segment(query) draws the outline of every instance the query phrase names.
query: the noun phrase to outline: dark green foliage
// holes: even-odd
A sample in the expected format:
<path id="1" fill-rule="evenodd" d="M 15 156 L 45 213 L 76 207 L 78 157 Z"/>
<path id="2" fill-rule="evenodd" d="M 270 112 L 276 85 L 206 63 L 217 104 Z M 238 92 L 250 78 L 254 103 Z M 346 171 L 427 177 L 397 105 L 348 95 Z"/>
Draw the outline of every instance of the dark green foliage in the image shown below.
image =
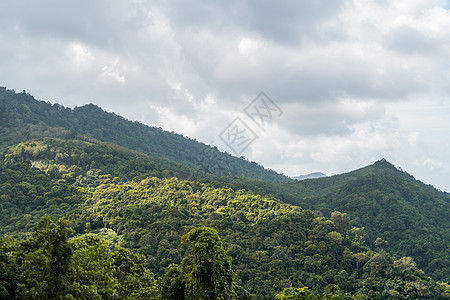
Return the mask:
<path id="1" fill-rule="evenodd" d="M 312 300 L 329 299 L 343 300 L 360 299 L 364 299 L 363 295 L 359 294 L 360 295 L 353 295 L 349 293 L 344 293 L 337 285 L 331 285 L 326 288 L 324 293 L 316 293 L 312 291 L 306 287 L 302 288 L 290 288 L 284 289 L 282 293 L 277 294 L 275 297 L 276 300 L 299 300 L 308 299 Z"/>
<path id="2" fill-rule="evenodd" d="M 61 219 L 55 224 L 48 218 L 44 218 L 38 223 L 29 239 L 21 243 L 22 251 L 19 256 L 21 277 L 17 294 L 18 298 L 23 299 L 47 299 L 54 298 L 56 299 L 65 297 L 69 288 L 69 276 L 72 253 L 72 248 L 67 241 L 67 237 L 71 233 L 65 221 Z"/>
<path id="3" fill-rule="evenodd" d="M 416 180 L 411 176 L 398 170 L 391 164 L 382 159 L 373 165 L 346 175 L 350 180 L 336 176 L 335 180 L 341 180 L 340 188 L 323 196 L 306 198 L 299 202 L 304 207 L 320 211 L 327 215 L 336 210 L 345 212 L 357 222 L 359 226 L 364 226 L 368 234 L 369 245 L 373 248 L 384 249 L 397 256 L 411 256 L 417 262 L 418 266 L 438 280 L 450 281 L 450 194 L 439 191 Z M 330 178 L 317 179 L 325 184 Z"/>
<path id="4" fill-rule="evenodd" d="M 43 217 L 47 215 L 57 218 L 64 216 L 68 216 L 73 209 L 73 205 L 80 202 L 81 194 L 75 185 L 71 184 L 71 178 L 67 177 L 63 178 L 57 169 L 51 168 L 48 173 L 32 167 L 29 162 L 6 164 L 0 160 L 0 225 L 3 231 L 13 235 L 21 236 L 30 231 L 35 224 Z"/>
<path id="5" fill-rule="evenodd" d="M 244 178 L 220 177 L 220 181 L 227 182 L 236 188 L 243 188 L 265 195 L 272 195 L 286 202 L 306 208 L 327 216 L 336 211 L 346 214 L 354 220 L 352 224 L 366 229 L 368 245 L 373 249 L 384 249 L 398 256 L 410 256 L 414 258 L 418 265 L 436 280 L 450 281 L 450 194 L 434 189 L 431 185 L 426 185 L 382 159 L 371 165 L 349 173 L 318 179 L 309 179 L 296 183 L 281 183 L 277 184 L 270 182 L 256 181 Z M 385 242 L 376 244 L 378 238 Z"/>
<path id="6" fill-rule="evenodd" d="M 31 162 L 33 166 L 45 170 L 54 177 L 59 175 L 57 171 L 64 173 L 59 176 L 71 182 L 78 180 L 80 185 L 91 185 L 95 186 L 101 183 L 90 180 L 88 174 L 104 175 L 105 179 L 109 178 L 111 180 L 117 177 L 123 180 L 131 180 L 135 177 L 153 176 L 158 177 L 179 177 L 183 178 L 198 177 L 207 177 L 208 175 L 196 169 L 192 168 L 160 158 L 150 157 L 142 153 L 123 148 L 114 144 L 106 143 L 99 143 L 95 144 L 76 140 L 47 139 L 42 140 L 36 140 L 25 142 L 6 148 L 2 158 L 3 162 L 7 165 L 18 164 L 24 162 Z M 80 175 L 87 175 L 81 180 L 79 179 Z"/>
<path id="7" fill-rule="evenodd" d="M 231 265 L 231 258 L 226 254 L 219 236 L 216 230 L 208 227 L 201 227 L 192 230 L 183 236 L 183 241 L 190 243 L 191 254 L 187 255 L 182 261 L 180 265 L 172 265 L 164 277 L 161 288 L 163 299 L 184 299 L 201 300 L 216 299 L 220 300 L 233 299 L 249 299 L 250 295 L 243 288 L 238 286 L 234 281 L 234 276 Z"/>
<path id="8" fill-rule="evenodd" d="M 113 299 L 117 298 L 119 286 L 118 280 L 114 275 L 115 270 L 111 252 L 108 248 L 107 242 L 89 234 L 81 238 L 72 240 L 70 243 L 74 249 L 74 254 L 72 258 L 73 267 L 71 272 L 73 283 L 71 287 L 71 294 L 77 299 Z"/>
<path id="9" fill-rule="evenodd" d="M 118 299 L 140 299 L 144 300 L 151 299 L 155 299 L 158 297 L 159 293 L 153 274 L 145 268 L 145 256 L 135 253 L 134 253 L 127 249 L 121 248 L 112 253 L 112 259 L 114 263 L 114 277 L 117 278 L 119 286 L 118 291 Z"/>
<path id="10" fill-rule="evenodd" d="M 184 241 L 190 242 L 192 254 L 184 258 L 180 266 L 186 286 L 186 299 L 235 299 L 233 287 L 233 272 L 231 268 L 231 258 L 227 256 L 221 242 L 220 238 L 215 230 L 207 227 L 202 227 L 197 229 L 192 230 L 183 237 Z"/>
<path id="11" fill-rule="evenodd" d="M 172 264 L 164 276 L 160 284 L 161 294 L 162 299 L 181 300 L 185 300 L 185 288 L 186 290 L 185 284 L 182 279 L 182 274 L 180 269 L 178 265 Z"/>
<path id="12" fill-rule="evenodd" d="M 43 218 L 34 229 L 32 235 L 26 240 L 19 242 L 9 239 L 0 238 L 0 299 L 157 299 L 159 295 L 156 282 L 152 274 L 144 266 L 145 260 L 143 256 L 131 252 L 125 249 L 118 249 L 115 253 L 110 250 L 107 242 L 93 235 L 88 235 L 70 240 L 67 238 L 71 231 L 62 218 L 55 225 L 50 218 Z"/>
<path id="13" fill-rule="evenodd" d="M 10 254 L 17 250 L 17 244 L 15 240 L 7 238 L 0 237 L 0 299 L 13 299 L 17 285 L 19 281 L 19 276 L 20 274 L 18 268 L 17 257 Z"/>
<path id="14" fill-rule="evenodd" d="M 164 274 L 169 264 L 181 262 L 186 253 L 186 249 L 178 246 L 181 236 L 196 227 L 205 226 L 215 228 L 221 233 L 225 248 L 233 258 L 236 281 L 258 299 L 269 298 L 276 293 L 289 286 L 309 286 L 314 292 L 321 292 L 329 284 L 337 284 L 347 292 L 361 292 L 387 298 L 390 292 L 404 295 L 421 288 L 414 278 L 421 278 L 427 291 L 436 297 L 446 292 L 445 285 L 437 284 L 416 272 L 409 278 L 403 278 L 404 274 L 393 280 L 391 269 L 395 260 L 387 253 L 377 257 L 365 244 L 366 240 L 379 250 L 390 251 L 391 243 L 385 238 L 372 237 L 366 227 L 353 227 L 362 220 L 349 220 L 349 213 L 332 212 L 331 221 L 315 217 L 313 213 L 281 202 L 272 197 L 262 196 L 246 191 L 227 188 L 222 184 L 159 178 L 146 178 L 145 173 L 159 175 L 158 167 L 150 162 L 129 183 L 100 169 L 92 169 L 94 160 L 98 168 L 103 168 L 116 175 L 122 176 L 122 167 L 140 156 L 105 145 L 51 140 L 41 142 L 25 143 L 20 147 L 12 147 L 3 154 L 2 175 L 3 181 L 2 212 L 7 218 L 2 219 L 5 232 L 23 233 L 40 215 L 50 214 L 54 217 L 66 216 L 77 233 L 82 233 L 86 230 L 96 232 L 101 228 L 108 227 L 117 233 L 119 246 L 125 246 L 145 255 L 148 267 L 160 277 Z M 66 145 L 71 145 L 72 153 L 85 157 L 78 167 L 65 157 Z M 106 254 L 105 246 L 84 249 L 79 255 L 90 256 L 89 251 Z M 37 266 L 47 261 L 45 255 L 36 252 L 32 261 Z M 81 277 L 78 281 L 86 293 L 90 291 L 90 281 Z M 105 295 L 119 294 L 119 288 L 97 290 Z M 118 279 L 109 266 L 107 275 L 117 284 Z M 134 284 L 132 278 L 123 279 L 123 289 Z M 44 170 L 33 168 L 29 160 Z M 36 154 L 39 159 L 34 160 L 28 156 Z M 379 287 L 392 286 L 389 291 Z M 117 168 L 111 168 L 110 162 L 114 162 Z M 142 156 L 143 163 L 148 159 Z M 38 156 L 45 153 L 49 156 Z"/>

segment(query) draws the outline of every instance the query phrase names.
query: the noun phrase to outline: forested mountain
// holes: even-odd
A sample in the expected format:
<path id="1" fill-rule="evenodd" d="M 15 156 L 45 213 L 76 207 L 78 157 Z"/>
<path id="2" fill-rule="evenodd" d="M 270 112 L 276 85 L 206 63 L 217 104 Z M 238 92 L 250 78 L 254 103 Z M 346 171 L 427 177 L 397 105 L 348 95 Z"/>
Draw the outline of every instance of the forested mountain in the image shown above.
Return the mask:
<path id="1" fill-rule="evenodd" d="M 102 141 L 109 142 L 153 156 L 167 159 L 199 168 L 215 174 L 229 174 L 273 181 L 291 181 L 288 177 L 267 169 L 242 157 L 238 158 L 207 145 L 172 132 L 165 131 L 160 128 L 147 126 L 140 123 L 127 120 L 113 113 L 106 112 L 94 104 L 90 104 L 72 109 L 60 105 L 42 101 L 38 101 L 24 91 L 20 93 L 0 87 L 0 132 L 2 136 L 0 140 L 0 146 L 8 146 L 31 139 L 46 137 L 75 138 L 92 141 Z"/>
<path id="2" fill-rule="evenodd" d="M 168 147 L 191 147 L 185 151 L 195 158 L 207 146 L 174 134 L 130 122 L 93 106 L 86 106 L 84 113 L 35 100 L 25 93 L 16 93 L 3 89 L 0 94 L 0 233 L 0 298 L 43 299 L 56 294 L 63 299 L 205 299 L 227 294 L 224 299 L 272 299 L 278 292 L 277 299 L 327 299 L 333 295 L 339 299 L 449 299 L 449 233 L 450 195 L 423 184 L 385 160 L 349 173 L 324 178 L 282 182 L 267 175 L 272 173 L 256 165 L 263 180 L 200 168 L 179 158 L 175 151 L 166 157 L 156 148 L 130 149 L 107 138 L 113 134 L 115 121 L 127 136 L 128 130 L 143 127 L 142 137 Z M 239 168 L 252 171 L 252 164 L 238 158 Z M 103 125 L 80 115 L 106 119 Z M 98 135 L 94 135 L 94 123 L 98 125 Z"/>
<path id="3" fill-rule="evenodd" d="M 329 220 L 296 206 L 286 204 L 274 198 L 229 188 L 218 188 L 202 182 L 150 177 L 125 181 L 107 174 L 102 175 L 93 169 L 88 170 L 49 165 L 42 171 L 25 162 L 19 163 L 13 161 L 10 156 L 8 161 L 2 163 L 2 220 L 5 231 L 26 230 L 38 218 L 49 215 L 54 219 L 65 215 L 76 235 L 94 233 L 110 241 L 112 249 L 118 251 L 124 247 L 145 256 L 147 268 L 157 277 L 164 276 L 170 263 L 178 263 L 188 254 L 186 246 L 180 245 L 181 237 L 192 229 L 203 226 L 214 227 L 222 238 L 224 248 L 231 257 L 236 282 L 249 292 L 256 299 L 270 299 L 275 293 L 291 286 L 307 287 L 317 293 L 326 292 L 328 284 L 337 284 L 343 291 L 365 295 L 372 299 L 389 299 L 393 296 L 445 299 L 448 287 L 431 279 L 416 267 L 413 259 L 396 257 L 383 250 L 373 251 L 367 245 L 367 233 L 363 228 L 352 226 L 349 216 L 335 211 Z M 95 254 L 105 248 L 99 240 L 89 240 L 87 246 L 72 246 L 76 254 L 74 264 L 81 263 L 76 257 L 90 255 L 101 257 L 114 254 Z M 10 242 L 0 247 L 6 256 L 23 255 L 21 246 L 12 247 Z M 111 286 L 107 290 L 102 282 L 103 295 L 115 294 L 115 271 L 111 266 Z M 29 278 L 17 292 L 28 296 L 35 283 Z M 0 279 L 13 272 L 21 273 L 22 263 L 19 258 L 17 269 L 0 274 Z M 26 252 L 32 261 L 38 259 L 33 252 Z M 28 266 L 28 275 L 38 271 Z M 83 294 L 83 290 L 75 289 L 74 294 Z M 90 271 L 93 266 L 82 266 Z M 68 275 L 78 278 L 75 272 Z M 96 156 L 86 155 L 86 160 Z M 40 244 L 34 247 L 46 247 Z"/>
<path id="4" fill-rule="evenodd" d="M 222 178 L 230 183 L 234 183 L 234 187 L 249 189 L 261 194 L 272 195 L 286 202 L 319 212 L 328 218 L 332 212 L 337 210 L 349 214 L 358 226 L 365 227 L 369 236 L 369 246 L 377 247 L 376 242 L 378 238 L 387 242 L 381 246 L 398 255 L 414 257 L 418 265 L 438 280 L 450 281 L 450 194 L 436 189 L 417 180 L 409 174 L 399 170 L 392 164 L 383 159 L 369 166 L 344 174 L 315 179 L 309 179 L 294 183 L 274 184 L 270 182 L 264 182 L 242 179 L 238 182 L 229 178 Z"/>
<path id="5" fill-rule="evenodd" d="M 450 194 L 436 190 L 431 186 L 424 184 L 405 172 L 399 170 L 385 160 L 380 160 L 371 166 L 346 174 L 303 183 L 311 188 L 315 184 L 314 190 L 329 190 L 326 194 L 313 195 L 303 198 L 299 204 L 306 208 L 320 211 L 327 216 L 335 210 L 348 213 L 356 222 L 360 226 L 365 227 L 369 234 L 370 246 L 389 251 L 394 254 L 413 257 L 420 267 L 437 279 L 450 281 Z"/>

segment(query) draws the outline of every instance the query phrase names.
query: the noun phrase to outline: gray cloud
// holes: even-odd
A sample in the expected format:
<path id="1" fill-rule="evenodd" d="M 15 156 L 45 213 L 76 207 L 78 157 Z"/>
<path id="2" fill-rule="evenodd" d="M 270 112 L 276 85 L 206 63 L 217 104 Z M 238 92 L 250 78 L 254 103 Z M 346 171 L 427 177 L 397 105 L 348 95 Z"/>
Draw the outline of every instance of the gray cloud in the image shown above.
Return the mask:
<path id="1" fill-rule="evenodd" d="M 286 0 L 278 1 L 267 0 L 259 1 L 252 1 L 210 1 L 206 4 L 202 1 L 192 1 L 188 3 L 181 1 L 173 1 L 164 7 L 165 12 L 175 26 L 188 30 L 208 28 L 221 34 L 233 33 L 245 31 L 262 37 L 277 43 L 297 43 L 306 38 L 316 39 L 325 36 L 321 28 L 334 19 L 349 1 L 342 0 L 330 2 L 321 0 L 317 1 L 310 0 L 299 2 Z"/>
<path id="2" fill-rule="evenodd" d="M 393 29 L 388 38 L 389 45 L 392 49 L 401 53 L 412 54 L 428 54 L 436 53 L 437 48 L 439 48 L 440 44 L 438 40 L 431 37 L 425 35 L 418 30 L 409 26 L 398 26 L 400 27 Z"/>
<path id="3" fill-rule="evenodd" d="M 422 157 L 411 168 L 422 165 L 441 166 L 440 177 L 450 162 L 443 153 L 449 142 L 445 134 L 434 138 L 432 132 L 442 132 L 443 122 L 420 128 L 404 121 L 408 117 L 402 111 L 417 103 L 442 103 L 447 106 L 450 77 L 448 57 L 450 53 L 450 11 L 434 2 L 338 1 L 192 1 L 67 1 L 45 0 L 37 2 L 24 0 L 0 1 L 2 16 L 0 23 L 0 84 L 18 90 L 25 89 L 38 98 L 73 106 L 92 102 L 124 116 L 185 134 L 208 143 L 251 102 L 260 91 L 265 91 L 285 112 L 279 118 L 244 155 L 285 173 L 307 173 L 302 168 L 318 170 L 330 174 L 379 159 L 381 155 L 400 160 L 404 153 L 412 163 L 414 157 Z M 427 143 L 435 145 L 426 151 L 417 145 L 410 145 L 407 136 L 429 136 Z M 437 178 L 431 169 L 424 168 L 423 178 Z M 421 121 L 423 108 L 408 113 Z M 444 115 L 445 111 L 433 110 L 437 114 Z"/>

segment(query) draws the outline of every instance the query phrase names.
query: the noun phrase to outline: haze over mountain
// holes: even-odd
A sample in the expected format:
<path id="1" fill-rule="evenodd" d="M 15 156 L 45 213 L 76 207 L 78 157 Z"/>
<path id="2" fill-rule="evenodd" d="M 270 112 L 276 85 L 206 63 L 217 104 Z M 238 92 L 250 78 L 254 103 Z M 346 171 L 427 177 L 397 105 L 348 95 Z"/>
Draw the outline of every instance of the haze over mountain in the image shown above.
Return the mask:
<path id="1" fill-rule="evenodd" d="M 301 181 L 301 180 L 310 179 L 326 177 L 326 175 L 320 172 L 315 172 L 308 174 L 304 175 L 300 175 L 292 177 L 294 179 Z"/>

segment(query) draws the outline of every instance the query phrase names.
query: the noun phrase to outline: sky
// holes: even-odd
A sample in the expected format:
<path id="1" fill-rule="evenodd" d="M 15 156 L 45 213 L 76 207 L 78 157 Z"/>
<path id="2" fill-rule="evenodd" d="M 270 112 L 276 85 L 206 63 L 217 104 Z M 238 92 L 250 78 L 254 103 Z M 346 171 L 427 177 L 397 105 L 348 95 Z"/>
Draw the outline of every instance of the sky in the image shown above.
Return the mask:
<path id="1" fill-rule="evenodd" d="M 0 85 L 18 91 L 25 90 L 36 98 L 71 107 L 92 103 L 126 118 L 182 134 L 238 156 L 244 156 L 280 173 L 292 176 L 320 171 L 328 175 L 343 173 L 371 164 L 383 158 L 422 181 L 450 192 L 450 2 L 442 0 L 401 0 L 397 1 L 315 0 L 292 1 L 282 0 L 175 1 L 59 0 L 1 0 L 0 5 Z M 252 135 L 239 139 L 230 134 L 231 130 Z"/>

